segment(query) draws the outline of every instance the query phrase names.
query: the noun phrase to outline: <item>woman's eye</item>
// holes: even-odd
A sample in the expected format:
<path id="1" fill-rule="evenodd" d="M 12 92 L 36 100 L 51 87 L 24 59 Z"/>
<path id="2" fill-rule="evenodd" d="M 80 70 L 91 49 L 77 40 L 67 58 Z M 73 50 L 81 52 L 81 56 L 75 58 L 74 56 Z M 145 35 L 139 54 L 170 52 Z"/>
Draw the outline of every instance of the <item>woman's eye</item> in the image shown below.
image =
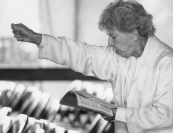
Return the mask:
<path id="1" fill-rule="evenodd" d="M 112 37 L 113 40 L 117 39 L 115 38 L 117 37 Z"/>

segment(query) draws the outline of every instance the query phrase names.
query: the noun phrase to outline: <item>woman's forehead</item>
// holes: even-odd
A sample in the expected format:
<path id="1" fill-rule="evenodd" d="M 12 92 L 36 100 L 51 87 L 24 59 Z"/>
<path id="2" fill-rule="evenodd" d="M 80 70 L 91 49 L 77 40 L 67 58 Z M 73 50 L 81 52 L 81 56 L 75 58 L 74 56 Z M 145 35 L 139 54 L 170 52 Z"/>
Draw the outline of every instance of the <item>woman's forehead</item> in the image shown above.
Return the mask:
<path id="1" fill-rule="evenodd" d="M 113 29 L 106 30 L 106 34 L 110 36 L 115 36 L 119 34 L 121 34 L 125 33 L 120 31 L 116 28 L 111 28 Z"/>
<path id="2" fill-rule="evenodd" d="M 113 28 L 111 29 L 107 29 L 106 32 L 108 35 L 114 35 L 117 31 L 118 33 L 118 29 L 117 28 Z"/>

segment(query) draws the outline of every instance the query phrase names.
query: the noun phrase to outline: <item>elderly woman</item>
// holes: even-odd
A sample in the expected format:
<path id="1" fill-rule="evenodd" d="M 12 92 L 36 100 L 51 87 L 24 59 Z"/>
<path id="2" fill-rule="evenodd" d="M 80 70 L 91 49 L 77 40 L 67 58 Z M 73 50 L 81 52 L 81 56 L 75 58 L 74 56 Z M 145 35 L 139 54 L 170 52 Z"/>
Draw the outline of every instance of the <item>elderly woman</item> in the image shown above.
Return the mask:
<path id="1" fill-rule="evenodd" d="M 101 30 L 105 30 L 109 38 L 107 47 L 93 46 L 83 43 L 75 41 L 65 37 L 55 37 L 48 35 L 36 33 L 22 24 L 12 24 L 14 36 L 18 41 L 22 41 L 34 43 L 39 47 L 39 59 L 46 59 L 62 65 L 69 66 L 69 68 L 88 76 L 94 76 L 100 79 L 109 81 L 112 85 L 112 88 L 117 109 L 113 110 L 115 116 L 114 121 L 119 125 L 115 128 L 123 127 L 120 123 L 126 123 L 128 132 L 131 133 L 172 133 L 173 131 L 173 54 L 173 50 L 167 45 L 161 41 L 154 35 L 155 31 L 152 20 L 152 16 L 146 12 L 142 5 L 137 2 L 131 1 L 121 1 L 110 3 L 103 12 L 100 18 L 99 27 Z"/>

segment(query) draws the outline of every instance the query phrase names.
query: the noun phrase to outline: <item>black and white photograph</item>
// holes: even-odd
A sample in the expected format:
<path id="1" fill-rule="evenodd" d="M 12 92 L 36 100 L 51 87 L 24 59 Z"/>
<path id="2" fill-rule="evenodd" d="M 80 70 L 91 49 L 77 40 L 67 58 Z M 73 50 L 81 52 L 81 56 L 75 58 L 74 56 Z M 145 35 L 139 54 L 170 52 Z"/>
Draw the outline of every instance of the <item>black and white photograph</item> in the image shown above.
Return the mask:
<path id="1" fill-rule="evenodd" d="M 173 0 L 0 0 L 0 133 L 173 133 Z"/>

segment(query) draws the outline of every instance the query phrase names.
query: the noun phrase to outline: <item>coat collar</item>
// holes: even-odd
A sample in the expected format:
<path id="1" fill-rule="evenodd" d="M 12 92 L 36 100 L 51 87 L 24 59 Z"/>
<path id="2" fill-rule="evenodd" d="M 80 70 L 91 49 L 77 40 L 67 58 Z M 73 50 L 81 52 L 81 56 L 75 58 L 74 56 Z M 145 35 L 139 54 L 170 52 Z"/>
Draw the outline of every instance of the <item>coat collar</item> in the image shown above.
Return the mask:
<path id="1" fill-rule="evenodd" d="M 159 40 L 156 36 L 151 36 L 153 37 L 148 38 L 148 40 L 142 55 L 141 57 L 137 58 L 137 63 L 138 61 L 134 75 L 133 83 L 134 83 L 140 73 L 140 71 L 143 71 L 141 70 L 147 68 L 145 67 L 155 68 L 160 60 L 165 54 L 162 53 L 168 53 L 163 51 L 170 51 L 171 48 Z"/>
<path id="2" fill-rule="evenodd" d="M 152 67 L 155 67 L 157 63 L 161 57 L 162 53 L 167 49 L 171 49 L 171 48 L 159 40 L 156 36 L 151 36 L 153 37 L 149 37 L 147 43 L 145 47 L 142 55 L 140 55 L 142 56 L 138 58 L 138 61 L 140 64 Z"/>

